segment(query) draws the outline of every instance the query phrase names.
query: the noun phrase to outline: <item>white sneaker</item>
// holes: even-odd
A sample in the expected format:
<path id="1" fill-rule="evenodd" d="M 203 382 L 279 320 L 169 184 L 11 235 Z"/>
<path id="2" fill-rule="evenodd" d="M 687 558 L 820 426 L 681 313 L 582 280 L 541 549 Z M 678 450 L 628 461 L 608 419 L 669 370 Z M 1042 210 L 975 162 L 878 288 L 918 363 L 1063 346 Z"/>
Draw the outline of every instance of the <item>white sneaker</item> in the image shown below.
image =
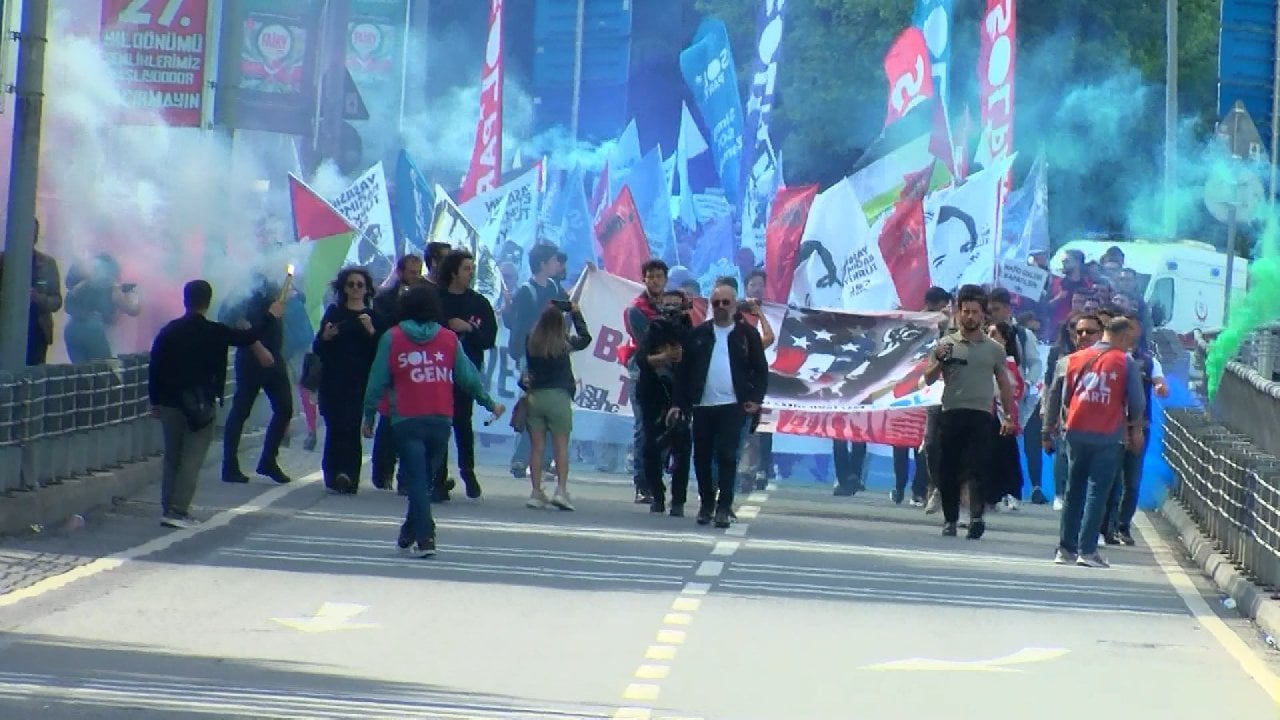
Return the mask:
<path id="1" fill-rule="evenodd" d="M 1059 565 L 1063 565 L 1076 564 L 1078 557 L 1075 553 L 1071 553 L 1060 548 L 1056 550 L 1054 562 Z"/>
<path id="2" fill-rule="evenodd" d="M 1087 555 L 1082 554 L 1078 557 L 1076 563 L 1077 565 L 1095 568 L 1110 568 L 1108 560 L 1098 552 L 1096 551 Z"/>
<path id="3" fill-rule="evenodd" d="M 199 523 L 191 517 L 164 516 L 160 524 L 165 527 L 176 529 L 188 529 L 196 527 Z"/>
<path id="4" fill-rule="evenodd" d="M 571 502 L 570 496 L 567 491 L 563 491 L 557 490 L 551 500 L 551 504 L 560 509 L 566 511 L 572 511 L 575 509 Z"/>
<path id="5" fill-rule="evenodd" d="M 527 508 L 536 509 L 546 509 L 550 506 L 550 501 L 542 490 L 532 492 L 525 504 Z"/>
<path id="6" fill-rule="evenodd" d="M 1060 496 L 1055 496 L 1053 503 L 1053 510 L 1059 512 L 1063 511 L 1064 505 L 1064 499 Z"/>
<path id="7" fill-rule="evenodd" d="M 1006 494 L 1003 499 L 1003 504 L 1005 509 L 1011 511 L 1017 511 L 1020 507 L 1020 502 L 1010 494 Z"/>
<path id="8" fill-rule="evenodd" d="M 929 494 L 925 507 L 925 514 L 935 514 L 941 510 L 941 501 L 939 491 L 936 489 Z"/>

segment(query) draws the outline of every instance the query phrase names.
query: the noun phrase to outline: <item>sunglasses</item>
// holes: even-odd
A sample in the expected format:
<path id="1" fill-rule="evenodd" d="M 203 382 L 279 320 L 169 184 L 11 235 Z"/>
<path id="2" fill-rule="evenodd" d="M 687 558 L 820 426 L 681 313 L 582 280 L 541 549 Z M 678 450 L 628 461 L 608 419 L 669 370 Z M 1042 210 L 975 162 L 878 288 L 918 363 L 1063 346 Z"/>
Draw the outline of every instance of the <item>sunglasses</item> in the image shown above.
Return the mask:
<path id="1" fill-rule="evenodd" d="M 721 299 L 722 300 L 714 300 L 710 302 L 713 307 L 727 307 L 732 305 L 734 301 Z"/>

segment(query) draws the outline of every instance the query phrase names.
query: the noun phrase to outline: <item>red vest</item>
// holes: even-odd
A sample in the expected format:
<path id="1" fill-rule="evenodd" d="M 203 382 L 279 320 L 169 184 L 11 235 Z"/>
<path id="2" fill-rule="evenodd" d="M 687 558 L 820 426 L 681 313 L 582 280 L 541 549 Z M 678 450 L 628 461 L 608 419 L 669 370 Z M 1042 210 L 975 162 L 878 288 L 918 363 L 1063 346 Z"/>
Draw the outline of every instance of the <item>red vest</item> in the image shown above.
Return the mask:
<path id="1" fill-rule="evenodd" d="M 1068 403 L 1066 418 L 1066 430 L 1108 435 L 1122 432 L 1126 421 L 1127 354 L 1117 348 L 1090 348 L 1076 352 L 1069 356 L 1064 382 L 1064 402 Z"/>
<path id="2" fill-rule="evenodd" d="M 390 371 L 394 396 L 394 413 L 399 417 L 442 416 L 452 418 L 454 413 L 453 400 L 453 369 L 458 346 L 457 336 L 450 329 L 442 328 L 426 343 L 420 344 L 410 339 L 400 327 L 396 326 L 389 331 L 391 335 L 389 358 Z"/>
<path id="3" fill-rule="evenodd" d="M 630 322 L 630 308 L 638 308 L 646 318 L 651 322 L 658 318 L 659 312 L 649 299 L 646 291 L 635 297 L 632 302 L 624 312 L 623 318 L 624 326 L 629 336 L 628 343 L 618 348 L 618 362 L 625 366 L 633 354 L 638 351 L 639 345 L 636 341 Z"/>

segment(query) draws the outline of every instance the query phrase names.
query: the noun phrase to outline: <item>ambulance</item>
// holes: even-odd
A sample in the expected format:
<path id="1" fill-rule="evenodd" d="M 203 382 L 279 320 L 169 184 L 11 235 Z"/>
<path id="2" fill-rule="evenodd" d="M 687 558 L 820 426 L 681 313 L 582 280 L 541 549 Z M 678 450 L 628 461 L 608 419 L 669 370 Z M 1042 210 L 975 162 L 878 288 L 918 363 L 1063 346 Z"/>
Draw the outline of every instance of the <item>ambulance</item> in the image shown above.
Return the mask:
<path id="1" fill-rule="evenodd" d="M 1143 296 L 1149 308 L 1155 325 L 1187 339 L 1194 330 L 1205 331 L 1220 328 L 1223 321 L 1227 255 L 1208 243 L 1190 240 L 1161 242 L 1140 240 L 1074 240 L 1065 244 L 1054 253 L 1050 263 L 1050 270 L 1056 278 L 1062 274 L 1062 258 L 1066 251 L 1073 249 L 1081 251 L 1087 262 L 1097 262 L 1111 246 L 1117 246 L 1125 253 L 1124 265 L 1138 274 Z M 1232 282 L 1232 301 L 1244 296 L 1247 287 L 1248 259 L 1235 258 Z"/>

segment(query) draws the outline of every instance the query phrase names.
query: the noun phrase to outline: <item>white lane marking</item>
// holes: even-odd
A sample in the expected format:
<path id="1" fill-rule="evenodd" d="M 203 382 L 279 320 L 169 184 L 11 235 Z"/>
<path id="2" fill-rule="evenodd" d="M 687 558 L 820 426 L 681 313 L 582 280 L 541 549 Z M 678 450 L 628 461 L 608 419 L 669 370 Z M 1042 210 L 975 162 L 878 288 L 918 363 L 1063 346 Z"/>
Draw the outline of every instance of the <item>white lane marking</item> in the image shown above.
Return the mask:
<path id="1" fill-rule="evenodd" d="M 1194 582 L 1176 560 L 1172 550 L 1156 530 L 1144 513 L 1134 517 L 1133 526 L 1138 530 L 1140 538 L 1148 545 L 1160 569 L 1199 625 L 1206 630 L 1274 702 L 1280 703 L 1280 680 L 1260 657 L 1247 646 L 1244 642 L 1222 619 L 1218 617 L 1201 596 Z"/>
<path id="2" fill-rule="evenodd" d="M 735 537 L 745 537 L 749 528 L 749 524 L 745 523 L 737 523 L 725 530 L 725 535 Z"/>
<path id="3" fill-rule="evenodd" d="M 701 577 L 713 577 L 721 575 L 725 567 L 725 563 L 720 561 L 703 561 L 695 571 L 695 575 Z"/>
<path id="4" fill-rule="evenodd" d="M 704 596 L 708 594 L 711 588 L 710 583 L 686 583 L 681 594 L 695 596 Z"/>
<path id="5" fill-rule="evenodd" d="M 768 496 L 767 492 L 755 491 L 747 495 L 746 501 L 752 503 L 761 504 L 768 500 Z"/>
<path id="6" fill-rule="evenodd" d="M 741 542 L 731 541 L 718 541 L 711 551 L 711 556 L 722 557 L 732 556 L 741 546 Z"/>
<path id="7" fill-rule="evenodd" d="M 757 518 L 760 512 L 760 507 L 756 505 L 744 505 L 737 509 L 736 514 L 739 519 L 748 520 Z"/>
<path id="8" fill-rule="evenodd" d="M 322 472 L 315 472 L 286 485 L 282 485 L 269 489 L 251 500 L 238 506 L 221 511 L 193 528 L 173 531 L 131 548 L 100 558 L 57 575 L 43 579 L 29 586 L 0 595 L 0 607 L 6 607 L 47 594 L 79 580 L 121 567 L 127 563 L 161 552 L 194 537 L 226 526 L 239 517 L 260 512 L 292 493 L 311 486 L 322 479 Z"/>
<path id="9" fill-rule="evenodd" d="M 436 521 L 437 527 L 449 530 L 532 535 L 545 535 L 559 538 L 576 537 L 625 542 L 640 540 L 649 542 L 686 543 L 706 546 L 714 541 L 705 533 L 689 532 L 635 531 L 603 526 L 580 525 L 575 527 L 548 523 L 484 521 L 453 518 L 443 518 Z M 338 514 L 304 511 L 295 514 L 294 519 L 374 526 L 400 526 L 403 522 L 384 515 Z"/>

